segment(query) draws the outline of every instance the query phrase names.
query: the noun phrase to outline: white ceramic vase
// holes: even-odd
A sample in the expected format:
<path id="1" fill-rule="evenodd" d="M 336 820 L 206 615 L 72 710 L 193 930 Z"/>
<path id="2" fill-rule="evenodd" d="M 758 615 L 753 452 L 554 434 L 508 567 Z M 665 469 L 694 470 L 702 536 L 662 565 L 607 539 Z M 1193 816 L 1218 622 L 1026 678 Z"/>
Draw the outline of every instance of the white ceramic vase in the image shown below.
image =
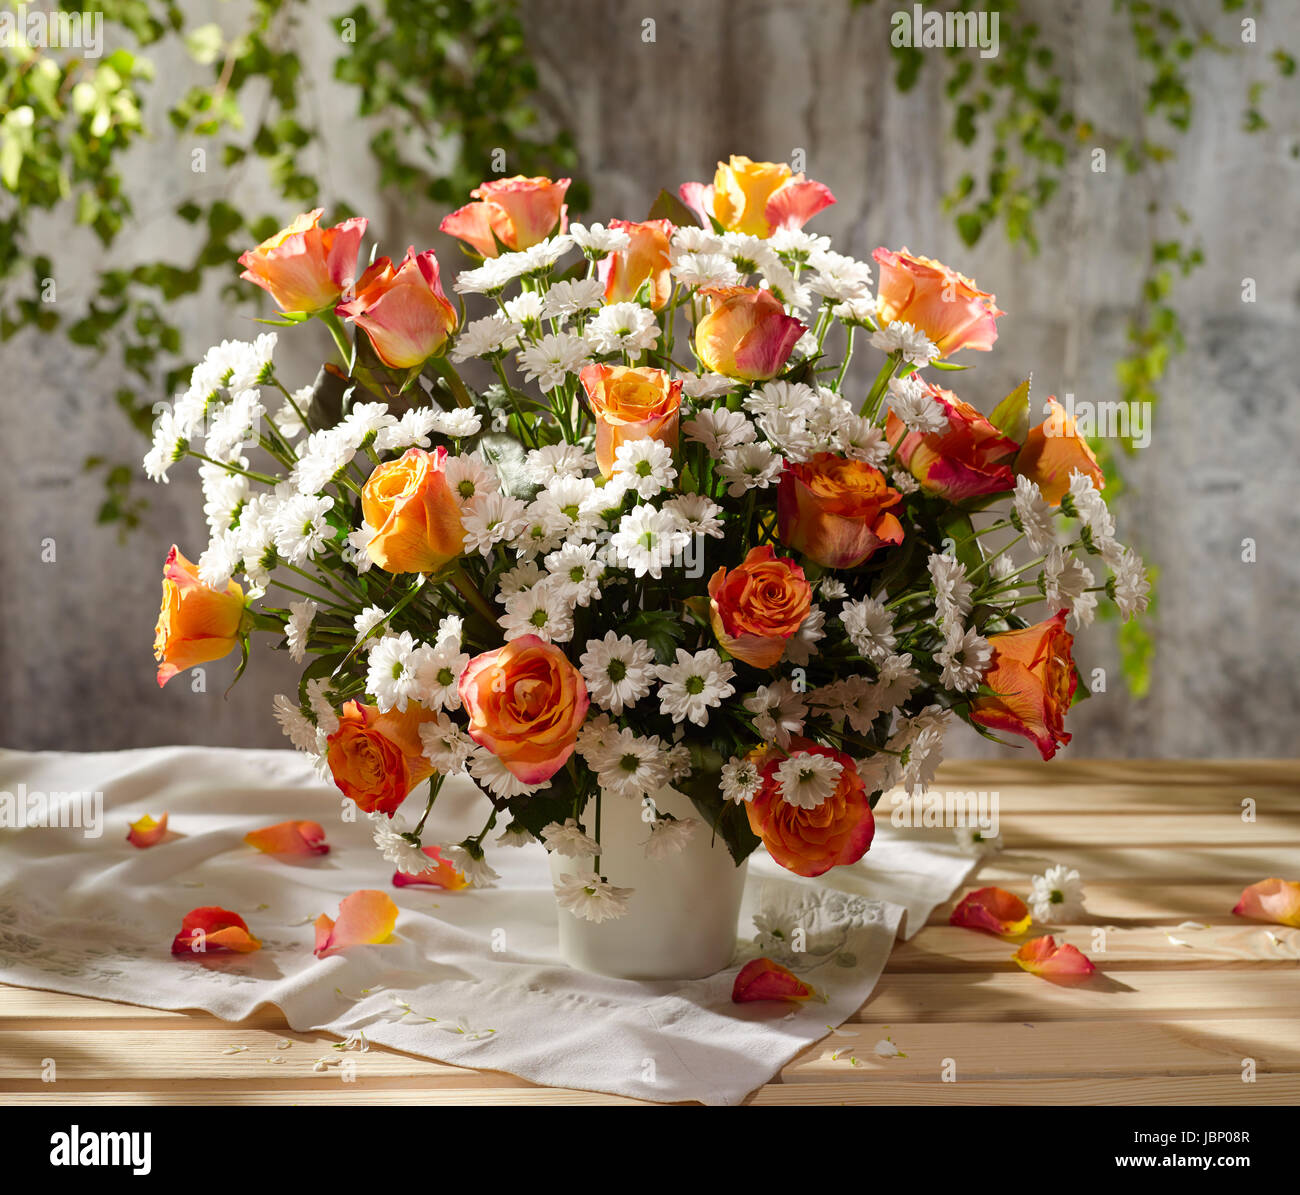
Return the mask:
<path id="1" fill-rule="evenodd" d="M 601 873 L 612 885 L 634 889 L 626 916 L 598 923 L 581 919 L 561 907 L 558 911 L 560 953 L 565 962 L 578 969 L 619 978 L 653 980 L 696 978 L 713 974 L 730 964 L 737 947 L 737 926 L 748 862 L 736 865 L 721 837 L 716 837 L 686 796 L 667 788 L 653 798 L 658 810 L 682 819 L 693 818 L 702 823 L 683 849 L 665 858 L 647 859 L 645 847 L 651 832 L 639 801 L 606 796 L 601 802 Z M 592 859 L 575 860 L 552 852 L 550 859 L 552 880 L 591 869 Z M 583 826 L 594 831 L 594 802 L 584 811 Z"/>

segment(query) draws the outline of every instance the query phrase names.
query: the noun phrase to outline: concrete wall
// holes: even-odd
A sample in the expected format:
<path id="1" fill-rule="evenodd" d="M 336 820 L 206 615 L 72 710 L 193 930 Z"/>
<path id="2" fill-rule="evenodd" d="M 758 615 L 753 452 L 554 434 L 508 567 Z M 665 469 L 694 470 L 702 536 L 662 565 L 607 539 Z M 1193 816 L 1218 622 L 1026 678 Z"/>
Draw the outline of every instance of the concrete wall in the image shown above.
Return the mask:
<path id="1" fill-rule="evenodd" d="M 542 73 L 541 104 L 573 127 L 594 197 L 591 218 L 641 217 L 659 187 L 709 175 L 715 160 L 732 152 L 779 160 L 803 148 L 809 171 L 841 198 L 814 226 L 860 257 L 880 243 L 929 253 L 973 275 L 1007 309 L 996 350 L 952 382 L 960 394 L 986 409 L 1032 370 L 1036 395 L 1114 398 L 1113 368 L 1145 258 L 1149 201 L 1184 207 L 1207 261 L 1178 296 L 1189 347 L 1169 371 L 1151 445 L 1132 459 L 1119 530 L 1159 568 L 1158 659 L 1150 697 L 1137 703 L 1124 693 L 1109 630 L 1086 636 L 1079 654 L 1085 669 L 1107 668 L 1109 689 L 1071 714 L 1072 755 L 1290 755 L 1300 710 L 1297 525 L 1297 281 L 1300 277 L 1300 109 L 1279 84 L 1265 99 L 1271 129 L 1249 136 L 1238 131 L 1248 81 L 1273 73 L 1266 59 L 1275 44 L 1300 49 L 1300 8 L 1270 1 L 1255 49 L 1199 58 L 1192 77 L 1201 100 L 1190 136 L 1169 135 L 1179 158 L 1153 179 L 1090 171 L 1087 146 L 1080 146 L 1060 196 L 1041 222 L 1042 253 L 1031 259 L 992 231 L 972 250 L 962 246 L 939 202 L 951 179 L 981 158 L 950 141 L 937 61 L 906 96 L 890 86 L 889 1 L 853 10 L 846 0 L 609 0 L 530 0 L 522 8 Z M 173 539 L 196 554 L 203 542 L 201 509 L 183 468 L 158 492 L 145 527 L 124 545 L 93 523 L 99 482 L 78 472 L 87 452 L 137 459 L 142 450 L 110 403 L 116 377 L 53 338 L 23 337 L 1 347 L 5 382 L 0 671 L 5 689 L 0 742 L 18 747 L 103 748 L 173 741 L 260 745 L 281 741 L 268 713 L 269 695 L 291 682 L 290 662 L 264 651 L 227 701 L 221 697 L 230 662 L 211 667 L 207 694 L 154 687 L 150 651 L 161 557 Z M 1066 78 L 1066 104 L 1121 135 L 1143 132 L 1140 80 L 1109 1 L 1026 0 L 1021 8 L 1044 26 Z M 336 121 L 328 143 L 341 196 L 370 213 L 386 246 L 433 242 L 438 215 L 377 194 L 373 179 L 342 169 L 343 153 L 361 131 L 326 75 L 330 34 L 303 22 L 317 48 L 317 100 Z M 136 155 L 143 219 L 114 252 L 119 259 L 185 244 L 185 227 L 166 215 L 192 182 L 185 154 L 156 114 L 159 135 Z M 100 257 L 92 241 L 54 222 L 44 232 L 58 252 L 61 302 L 75 302 L 78 269 Z M 184 312 L 193 351 L 248 327 L 209 300 Z M 1194 6 L 1221 39 L 1235 40 L 1238 21 L 1209 1 Z M 969 735 L 953 741 L 952 753 L 985 754 L 1001 750 Z M 55 538 L 57 563 L 41 563 L 42 538 Z M 1244 277 L 1256 279 L 1258 302 L 1240 302 Z M 1244 537 L 1256 540 L 1257 562 L 1241 561 Z M 160 63 L 164 88 L 184 63 Z M 297 357 L 306 381 L 311 355 L 300 342 Z M 645 19 L 655 20 L 655 42 L 642 41 Z"/>

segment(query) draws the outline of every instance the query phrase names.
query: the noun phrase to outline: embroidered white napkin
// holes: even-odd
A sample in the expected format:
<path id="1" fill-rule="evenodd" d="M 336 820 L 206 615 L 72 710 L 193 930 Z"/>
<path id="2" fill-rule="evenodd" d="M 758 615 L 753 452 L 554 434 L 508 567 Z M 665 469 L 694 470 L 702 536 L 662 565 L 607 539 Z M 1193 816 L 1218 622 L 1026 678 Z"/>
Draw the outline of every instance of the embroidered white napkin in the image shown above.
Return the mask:
<path id="1" fill-rule="evenodd" d="M 751 861 L 741 921 L 742 950 L 729 970 L 699 981 L 648 983 L 617 980 L 570 970 L 557 958 L 557 920 L 545 853 L 540 846 L 489 849 L 488 860 L 501 876 L 499 888 L 455 892 L 390 886 L 392 870 L 373 849 L 366 820 L 343 821 L 341 794 L 317 778 L 306 758 L 289 751 L 172 747 L 89 754 L 0 752 L 0 825 L 45 820 L 47 825 L 0 830 L 0 981 L 174 1010 L 200 1008 L 234 1021 L 269 1003 L 279 1006 L 293 1030 L 361 1031 L 371 1040 L 445 1062 L 508 1072 L 540 1084 L 608 1092 L 652 1100 L 736 1104 L 857 1009 L 871 992 L 898 932 L 910 937 L 969 874 L 975 862 L 942 831 L 896 831 L 883 816 L 867 859 L 812 882 L 792 876 L 759 851 Z M 387 889 L 401 910 L 393 941 L 316 960 L 311 922 L 322 911 L 336 917 L 340 898 L 360 888 Z M 241 914 L 264 947 L 253 954 L 173 957 L 169 948 L 187 910 L 216 904 Z M 732 980 L 742 963 L 761 954 L 791 967 L 825 998 L 794 1005 L 731 1003 Z M 241 842 L 248 830 L 290 819 L 314 819 L 325 827 L 331 853 L 297 863 L 259 853 Z M 480 828 L 483 807 L 468 784 L 447 783 L 439 800 L 436 838 L 454 841 Z M 125 840 L 130 820 L 167 811 L 174 838 L 139 850 Z M 93 827 L 95 793 L 102 794 L 102 821 Z M 802 928 L 805 951 L 793 952 L 794 929 Z M 50 797 L 45 818 L 31 794 Z"/>

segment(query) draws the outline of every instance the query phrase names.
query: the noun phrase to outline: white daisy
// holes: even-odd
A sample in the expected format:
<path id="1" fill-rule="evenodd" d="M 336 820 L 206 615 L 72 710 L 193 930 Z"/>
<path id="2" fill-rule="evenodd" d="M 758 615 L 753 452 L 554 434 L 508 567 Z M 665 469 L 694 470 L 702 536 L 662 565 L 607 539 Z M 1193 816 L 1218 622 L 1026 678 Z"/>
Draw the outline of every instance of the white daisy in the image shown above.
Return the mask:
<path id="1" fill-rule="evenodd" d="M 762 781 L 757 764 L 751 758 L 732 758 L 721 768 L 721 793 L 724 799 L 737 803 L 750 802 L 760 789 Z"/>
<path id="2" fill-rule="evenodd" d="M 757 432 L 751 421 L 741 412 L 721 407 L 716 409 L 702 409 L 691 419 L 684 422 L 681 429 L 686 438 L 704 445 L 709 455 L 714 457 L 757 439 Z"/>
<path id="3" fill-rule="evenodd" d="M 1084 886 L 1078 870 L 1062 865 L 1048 867 L 1044 875 L 1032 877 L 1029 903 L 1033 919 L 1042 922 L 1060 924 L 1078 921 L 1084 913 Z"/>
<path id="4" fill-rule="evenodd" d="M 623 442 L 616 448 L 613 469 L 614 476 L 622 480 L 628 489 L 635 490 L 642 499 L 651 499 L 663 489 L 671 487 L 678 473 L 673 464 L 673 452 L 668 446 L 653 438 L 643 438 Z"/>
<path id="5" fill-rule="evenodd" d="M 728 494 L 733 497 L 739 497 L 751 489 L 768 487 L 780 477 L 783 460 L 765 443 L 747 443 L 724 452 L 717 472 L 728 484 Z"/>
<path id="6" fill-rule="evenodd" d="M 628 901 L 634 890 L 614 886 L 594 872 L 563 876 L 555 885 L 556 900 L 559 907 L 582 919 L 598 923 L 624 916 L 627 912 Z"/>
<path id="7" fill-rule="evenodd" d="M 458 637 L 441 639 L 421 653 L 416 665 L 418 697 L 419 703 L 429 709 L 459 710 L 461 703 L 458 687 L 459 678 L 469 661 L 469 655 L 461 651 Z"/>
<path id="8" fill-rule="evenodd" d="M 805 666 L 817 651 L 816 644 L 825 637 L 825 612 L 817 605 L 813 605 L 796 632 L 787 642 L 784 659 L 789 663 L 798 666 Z"/>
<path id="9" fill-rule="evenodd" d="M 305 686 L 307 699 L 318 729 L 327 736 L 336 732 L 338 725 L 338 716 L 329 692 L 330 688 L 330 680 L 326 677 L 308 679 Z"/>
<path id="10" fill-rule="evenodd" d="M 1070 620 L 1074 628 L 1090 625 L 1096 612 L 1096 595 L 1087 591 L 1094 582 L 1093 573 L 1067 550 L 1057 545 L 1049 551 L 1043 565 L 1042 579 L 1045 599 L 1051 609 L 1067 608 L 1070 612 Z"/>
<path id="11" fill-rule="evenodd" d="M 1037 555 L 1044 554 L 1055 542 L 1056 534 L 1055 511 L 1043 498 L 1037 484 L 1028 477 L 1022 475 L 1017 477 L 1013 501 L 1014 507 L 1012 523 L 1024 533 L 1031 551 Z"/>
<path id="12" fill-rule="evenodd" d="M 1072 471 L 1068 493 L 1062 498 L 1061 509 L 1076 516 L 1088 532 L 1088 537 L 1098 549 L 1106 542 L 1113 538 L 1115 529 L 1113 518 L 1104 500 L 1099 493 L 1091 476 L 1077 469 Z"/>
<path id="13" fill-rule="evenodd" d="M 1111 563 L 1113 574 L 1107 583 L 1107 592 L 1126 621 L 1134 614 L 1143 612 L 1148 608 L 1150 587 L 1145 565 L 1140 556 L 1125 546 Z"/>
<path id="14" fill-rule="evenodd" d="M 485 557 L 490 556 L 493 546 L 504 540 L 513 540 L 526 525 L 526 504 L 521 500 L 505 494 L 493 493 L 476 497 L 462 512 L 461 518 L 465 536 L 463 546 L 466 553 L 478 551 Z"/>
<path id="15" fill-rule="evenodd" d="M 273 700 L 273 713 L 282 731 L 291 741 L 296 749 L 315 755 L 319 748 L 318 727 L 305 716 L 297 703 L 283 694 L 277 694 Z"/>
<path id="16" fill-rule="evenodd" d="M 841 421 L 838 427 L 839 452 L 848 458 L 864 462 L 878 468 L 883 465 L 891 449 L 885 438 L 884 429 L 863 417 L 853 415 Z"/>
<path id="17" fill-rule="evenodd" d="M 951 622 L 962 622 L 971 609 L 971 584 L 962 565 L 955 557 L 945 554 L 931 554 L 928 560 L 928 567 L 935 594 L 935 605 L 940 623 L 945 626 Z"/>
<path id="18" fill-rule="evenodd" d="M 661 509 L 673 515 L 678 521 L 681 527 L 693 535 L 723 538 L 724 533 L 721 521 L 718 517 L 722 509 L 706 495 L 697 493 L 682 495 L 664 502 Z"/>
<path id="19" fill-rule="evenodd" d="M 486 861 L 481 848 L 468 849 L 464 844 L 440 846 L 440 856 L 460 872 L 471 886 L 477 888 L 493 888 L 500 876 Z"/>
<path id="20" fill-rule="evenodd" d="M 924 433 L 939 434 L 947 431 L 949 426 L 948 412 L 941 402 L 936 399 L 927 385 L 916 374 L 901 378 L 891 378 L 888 385 L 891 409 L 910 431 Z"/>
<path id="21" fill-rule="evenodd" d="M 373 841 L 384 859 L 393 864 L 400 871 L 409 875 L 418 875 L 433 865 L 432 859 L 425 854 L 419 842 L 405 836 L 413 831 L 399 814 L 390 818 L 385 814 L 376 812 L 368 815 L 372 828 Z"/>
<path id="22" fill-rule="evenodd" d="M 716 708 L 736 691 L 730 682 L 736 671 L 730 662 L 723 662 L 716 650 L 706 649 L 693 654 L 679 648 L 676 652 L 676 662 L 671 665 L 655 665 L 655 671 L 661 683 L 659 694 L 661 712 L 678 723 L 688 720 L 699 726 L 707 726 L 710 708 Z"/>
<path id="23" fill-rule="evenodd" d="M 978 688 L 989 666 L 992 650 L 987 640 L 980 635 L 974 625 L 963 630 L 960 624 L 953 623 L 948 626 L 944 644 L 934 655 L 934 661 L 942 666 L 941 681 L 944 686 L 959 692 L 972 692 Z"/>
<path id="24" fill-rule="evenodd" d="M 517 359 L 526 381 L 537 381 L 542 390 L 552 390 L 563 384 L 569 375 L 578 373 L 590 359 L 590 350 L 586 341 L 582 337 L 566 332 L 545 335 L 519 352 Z"/>
<path id="25" fill-rule="evenodd" d="M 303 494 L 292 496 L 282 504 L 277 512 L 272 528 L 277 552 L 289 563 L 301 567 L 323 548 L 334 532 L 326 517 L 334 505 L 334 498 Z"/>
<path id="26" fill-rule="evenodd" d="M 620 564 L 633 570 L 636 577 L 648 575 L 656 579 L 662 577 L 662 570 L 684 551 L 690 540 L 689 534 L 681 528 L 674 516 L 670 513 L 658 510 L 649 505 L 638 505 L 620 519 L 617 530 L 610 539 L 610 546 Z"/>
<path id="27" fill-rule="evenodd" d="M 652 859 L 663 859 L 680 853 L 695 836 L 702 824 L 698 819 L 690 818 L 681 819 L 666 816 L 657 818 L 650 823 L 651 836 L 645 847 L 646 857 Z"/>
<path id="28" fill-rule="evenodd" d="M 603 562 L 595 557 L 599 546 L 594 543 L 569 543 L 557 551 L 549 554 L 545 558 L 546 571 L 554 580 L 558 592 L 562 593 L 565 599 L 580 607 L 585 607 L 601 597 L 600 580 L 606 570 Z"/>
<path id="29" fill-rule="evenodd" d="M 954 837 L 958 847 L 968 854 L 978 855 L 1003 850 L 1003 843 L 1000 834 L 994 835 L 978 826 L 964 826 L 955 828 Z"/>
<path id="30" fill-rule="evenodd" d="M 356 642 L 360 642 L 368 636 L 371 630 L 386 618 L 387 612 L 374 604 L 363 609 L 354 617 L 353 624 L 356 634 Z"/>
<path id="31" fill-rule="evenodd" d="M 544 295 L 535 291 L 526 291 L 505 302 L 504 313 L 508 320 L 521 325 L 538 324 L 543 316 L 545 305 Z"/>
<path id="32" fill-rule="evenodd" d="M 580 312 L 599 307 L 603 301 L 604 285 L 599 278 L 557 281 L 546 293 L 543 314 L 548 319 L 563 319 Z"/>
<path id="33" fill-rule="evenodd" d="M 585 833 L 574 818 L 570 817 L 562 824 L 553 821 L 541 829 L 541 838 L 548 851 L 570 858 L 586 858 L 600 855 L 600 843 Z"/>
<path id="34" fill-rule="evenodd" d="M 682 374 L 683 392 L 688 397 L 699 400 L 709 400 L 730 392 L 737 384 L 734 380 L 722 375 L 709 373 L 704 375 Z"/>
<path id="35" fill-rule="evenodd" d="M 893 651 L 896 644 L 893 617 L 882 601 L 869 597 L 858 600 L 847 602 L 842 606 L 840 616 L 846 632 L 857 651 L 866 658 L 878 663 Z"/>
<path id="36" fill-rule="evenodd" d="M 529 451 L 525 460 L 525 471 L 529 480 L 538 484 L 545 484 L 556 477 L 580 477 L 595 467 L 596 461 L 594 454 L 586 451 L 576 444 L 561 443 Z"/>
<path id="37" fill-rule="evenodd" d="M 535 635 L 547 642 L 556 643 L 566 642 L 572 637 L 574 629 L 572 606 L 562 589 L 547 581 L 543 581 L 527 589 L 520 590 L 505 600 L 505 614 L 498 619 L 507 641 L 529 634 Z"/>
<path id="38" fill-rule="evenodd" d="M 584 334 L 587 342 L 595 352 L 603 355 L 629 353 L 634 355 L 654 347 L 659 339 L 660 331 L 654 312 L 633 302 L 620 302 L 604 307 L 586 326 Z"/>
<path id="39" fill-rule="evenodd" d="M 649 692 L 654 674 L 653 669 L 654 653 L 645 642 L 608 631 L 602 640 L 588 640 L 580 661 L 580 671 L 592 702 L 616 715 L 622 714 L 625 708 L 634 705 Z"/>
<path id="40" fill-rule="evenodd" d="M 594 765 L 597 769 L 597 780 L 603 790 L 625 797 L 638 798 L 658 792 L 668 782 L 668 771 L 665 753 L 658 738 L 643 738 L 628 729 L 620 729 L 604 742 Z"/>
<path id="41" fill-rule="evenodd" d="M 520 324 L 497 311 L 488 316 L 472 321 L 460 330 L 448 354 L 454 362 L 460 363 L 473 358 L 488 357 L 512 348 L 523 330 Z"/>
<path id="42" fill-rule="evenodd" d="M 474 749 L 474 745 L 464 730 L 440 710 L 433 719 L 422 722 L 419 728 L 419 734 L 425 756 L 439 773 L 446 775 L 455 775 L 464 771 L 467 762 Z"/>
<path id="43" fill-rule="evenodd" d="M 903 360 L 923 368 L 940 355 L 939 349 L 924 333 L 907 322 L 897 320 L 871 335 L 870 342 L 872 346 L 886 353 L 900 353 Z"/>
<path id="44" fill-rule="evenodd" d="M 546 790 L 552 786 L 549 780 L 536 785 L 527 784 L 510 772 L 501 759 L 485 748 L 476 747 L 471 753 L 468 765 L 468 770 L 473 779 L 497 797 L 509 798 Z"/>
<path id="45" fill-rule="evenodd" d="M 285 629 L 288 649 L 291 657 L 295 662 L 301 663 L 305 658 L 310 627 L 319 607 L 315 602 L 309 599 L 289 603 L 290 617 L 286 620 Z"/>
<path id="46" fill-rule="evenodd" d="M 778 790 L 786 803 L 800 809 L 815 809 L 832 796 L 837 788 L 843 768 L 842 763 L 826 755 L 808 752 L 797 752 L 784 759 L 776 766 L 774 774 Z"/>
<path id="47" fill-rule="evenodd" d="M 367 674 L 367 692 L 374 696 L 382 712 L 395 708 L 404 713 L 409 701 L 418 699 L 420 688 L 419 670 L 422 659 L 419 646 L 410 633 L 405 631 L 398 634 L 385 635 L 374 643 L 369 652 Z"/>
<path id="48" fill-rule="evenodd" d="M 494 470 L 475 452 L 446 457 L 444 465 L 444 475 L 446 482 L 462 511 L 478 498 L 499 492 L 499 480 Z"/>
<path id="49" fill-rule="evenodd" d="M 627 249 L 630 245 L 630 237 L 627 232 L 617 229 L 609 229 L 599 223 L 588 225 L 577 223 L 569 225 L 568 234 L 574 243 L 590 256 L 599 258 L 611 252 Z"/>
<path id="50" fill-rule="evenodd" d="M 743 701 L 744 708 L 754 715 L 754 730 L 764 742 L 774 742 L 784 749 L 788 746 L 791 734 L 801 734 L 809 707 L 788 679 L 780 679 L 769 685 L 761 686 Z"/>

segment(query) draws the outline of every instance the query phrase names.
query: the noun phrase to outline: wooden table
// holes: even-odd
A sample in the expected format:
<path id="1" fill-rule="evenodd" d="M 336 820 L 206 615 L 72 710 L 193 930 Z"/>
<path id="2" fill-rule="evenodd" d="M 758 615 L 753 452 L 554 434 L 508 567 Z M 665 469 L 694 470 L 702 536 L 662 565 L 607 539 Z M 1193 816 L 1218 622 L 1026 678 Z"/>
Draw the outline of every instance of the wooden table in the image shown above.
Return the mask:
<path id="1" fill-rule="evenodd" d="M 1049 766 L 1033 762 L 964 762 L 944 767 L 937 788 L 999 792 L 1005 851 L 984 864 L 975 881 L 1028 894 L 1028 878 L 1056 862 L 1079 867 L 1087 886 L 1088 920 L 1056 934 L 1089 954 L 1101 972 L 1084 988 L 1063 988 L 1019 970 L 1010 960 L 1014 943 L 947 925 L 950 902 L 908 943 L 898 945 L 872 997 L 840 1032 L 810 1047 L 749 1100 L 756 1104 L 1293 1104 L 1300 1103 L 1300 930 L 1246 921 L 1230 913 L 1244 885 L 1271 876 L 1300 880 L 1300 769 L 1293 761 L 1058 761 Z M 0 986 L 0 1103 L 83 1104 L 612 1104 L 638 1101 L 582 1091 L 546 1089 L 505 1074 L 448 1066 L 378 1047 L 348 1054 L 355 1081 L 345 1082 L 331 1035 L 290 1032 L 274 1008 L 241 1022 Z M 874 1049 L 883 1038 L 895 1042 L 903 1057 L 882 1057 Z M 40 1081 L 44 1059 L 55 1059 L 57 1083 Z M 1256 803 L 1254 821 L 1242 819 L 1246 798 Z"/>

